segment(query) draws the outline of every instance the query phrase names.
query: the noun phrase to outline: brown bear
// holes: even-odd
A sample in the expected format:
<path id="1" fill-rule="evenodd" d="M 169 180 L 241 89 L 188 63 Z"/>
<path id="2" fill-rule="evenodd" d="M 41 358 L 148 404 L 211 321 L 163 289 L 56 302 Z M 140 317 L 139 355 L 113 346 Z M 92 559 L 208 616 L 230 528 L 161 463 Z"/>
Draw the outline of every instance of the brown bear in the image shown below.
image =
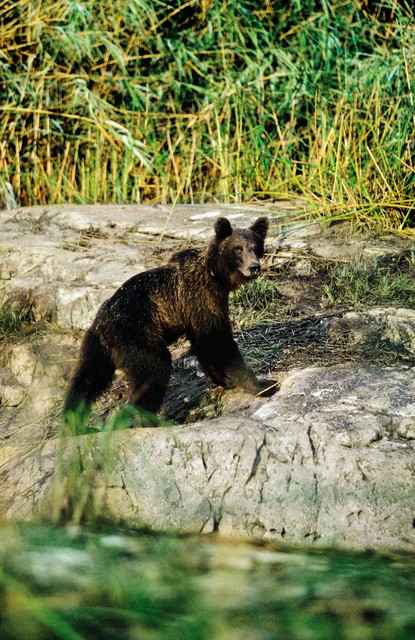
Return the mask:
<path id="1" fill-rule="evenodd" d="M 232 227 L 227 218 L 219 218 L 215 224 L 215 237 L 205 248 L 191 248 L 174 254 L 167 264 L 136 275 L 124 283 L 100 308 L 91 326 L 84 336 L 79 363 L 68 392 L 64 408 L 64 420 L 71 414 L 83 415 L 85 420 L 92 404 L 110 385 L 116 369 L 120 369 L 126 376 L 130 392 L 130 403 L 142 411 L 155 413 L 160 409 L 170 376 L 172 363 L 168 346 L 182 336 L 187 336 L 209 382 L 229 388 L 237 386 L 252 394 L 271 395 L 276 391 L 276 383 L 258 379 L 244 360 L 233 337 L 229 316 L 229 293 L 245 283 L 258 277 L 269 223 L 267 217 L 260 217 L 248 229 Z"/>

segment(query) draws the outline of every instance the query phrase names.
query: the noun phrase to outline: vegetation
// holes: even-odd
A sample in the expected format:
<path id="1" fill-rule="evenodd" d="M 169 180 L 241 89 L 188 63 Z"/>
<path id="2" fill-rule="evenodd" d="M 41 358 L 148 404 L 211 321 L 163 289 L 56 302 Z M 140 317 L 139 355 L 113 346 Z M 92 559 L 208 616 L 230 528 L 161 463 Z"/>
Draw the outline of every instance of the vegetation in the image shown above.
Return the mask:
<path id="1" fill-rule="evenodd" d="M 410 555 L 385 555 L 297 549 L 231 543 L 226 540 L 199 539 L 164 535 L 127 534 L 121 530 L 70 528 L 59 528 L 29 525 L 2 527 L 0 547 L 0 637 L 6 640 L 129 640 L 137 638 L 157 640 L 217 640 L 221 638 L 283 638 L 289 640 L 327 640 L 337 637 L 341 640 L 408 640 L 414 637 L 415 623 L 413 582 L 414 558 Z"/>
<path id="2" fill-rule="evenodd" d="M 352 0 L 339 3 L 317 0 L 289 3 L 252 0 L 197 0 L 185 2 L 142 0 L 83 0 L 20 0 L 0 4 L 0 193 L 11 185 L 19 204 L 78 202 L 163 202 L 242 201 L 297 195 L 308 201 L 314 214 L 332 219 L 351 218 L 358 224 L 380 225 L 409 233 L 414 222 L 415 182 L 413 143 L 415 108 L 412 70 L 415 63 L 415 20 L 406 1 L 382 0 L 374 6 Z"/>
<path id="3" fill-rule="evenodd" d="M 278 282 L 270 279 L 260 278 L 245 286 L 235 292 L 232 298 L 231 309 L 233 325 L 240 330 L 260 324 L 265 324 L 275 321 L 278 309 L 281 305 L 281 296 L 278 290 Z"/>
<path id="4" fill-rule="evenodd" d="M 295 288 L 299 284 L 299 291 L 304 281 L 309 284 L 305 312 L 308 316 L 312 312 L 317 313 L 325 309 L 393 306 L 415 309 L 415 255 L 411 252 L 404 252 L 398 256 L 368 259 L 356 258 L 351 263 L 339 263 L 327 261 L 316 262 L 313 267 L 313 275 L 302 276 L 288 266 L 284 269 L 284 274 L 270 270 L 267 277 L 261 278 L 235 292 L 231 299 L 231 313 L 233 325 L 239 330 L 249 329 L 257 325 L 275 324 L 276 320 L 285 321 L 293 315 L 293 298 L 284 294 L 284 283 L 289 282 Z M 298 308 L 294 308 L 294 316 L 305 315 Z"/>
<path id="5" fill-rule="evenodd" d="M 0 305 L 0 339 L 12 335 L 16 334 L 21 331 L 25 327 L 29 327 L 36 319 L 36 314 L 34 310 L 34 299 L 32 294 L 19 293 Z"/>
<path id="6" fill-rule="evenodd" d="M 18 311 L 17 311 L 10 305 L 4 305 L 0 307 L 0 338 L 6 335 L 13 334 L 17 332 L 21 327 L 22 319 Z"/>
<path id="7" fill-rule="evenodd" d="M 413 256 L 402 264 L 381 264 L 375 259 L 371 261 L 362 261 L 356 260 L 352 263 L 336 266 L 327 283 L 323 287 L 323 306 L 350 306 L 369 305 L 374 303 L 379 306 L 384 305 L 402 306 L 408 308 L 415 308 L 415 283 L 413 274 L 414 264 Z"/>

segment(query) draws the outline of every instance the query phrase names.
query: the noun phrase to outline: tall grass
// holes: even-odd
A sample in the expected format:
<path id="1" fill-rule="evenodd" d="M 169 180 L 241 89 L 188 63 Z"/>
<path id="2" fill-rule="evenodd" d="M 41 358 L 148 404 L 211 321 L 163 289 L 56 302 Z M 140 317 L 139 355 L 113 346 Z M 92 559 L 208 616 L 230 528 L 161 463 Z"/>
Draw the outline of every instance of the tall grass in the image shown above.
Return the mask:
<path id="1" fill-rule="evenodd" d="M 414 14 L 402 1 L 382 0 L 376 12 L 356 0 L 340 2 L 306 0 L 290 4 L 261 0 L 191 0 L 177 3 L 172 0 L 64 0 L 11 0 L 0 4 L 0 185 L 9 181 L 20 204 L 75 202 L 201 202 L 215 199 L 224 202 L 302 195 L 318 215 L 353 218 L 360 224 L 374 223 L 400 230 L 411 228 L 414 220 L 415 30 Z"/>

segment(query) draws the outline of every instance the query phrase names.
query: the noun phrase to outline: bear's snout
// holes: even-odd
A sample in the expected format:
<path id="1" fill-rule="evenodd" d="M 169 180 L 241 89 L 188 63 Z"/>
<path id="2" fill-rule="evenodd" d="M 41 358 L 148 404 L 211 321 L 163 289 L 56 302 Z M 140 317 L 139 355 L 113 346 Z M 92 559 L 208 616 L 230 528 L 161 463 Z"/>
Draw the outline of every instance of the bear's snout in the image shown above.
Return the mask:
<path id="1" fill-rule="evenodd" d="M 261 270 L 260 263 L 259 262 L 252 264 L 249 268 L 250 274 L 253 276 L 259 276 L 261 272 Z"/>

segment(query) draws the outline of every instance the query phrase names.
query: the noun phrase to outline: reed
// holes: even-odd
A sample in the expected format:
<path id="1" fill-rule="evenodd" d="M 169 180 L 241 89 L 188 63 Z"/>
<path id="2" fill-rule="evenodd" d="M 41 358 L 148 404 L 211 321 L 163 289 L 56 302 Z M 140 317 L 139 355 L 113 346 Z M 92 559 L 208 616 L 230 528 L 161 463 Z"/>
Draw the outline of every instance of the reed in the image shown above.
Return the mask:
<path id="1" fill-rule="evenodd" d="M 10 183 L 19 204 L 179 202 L 237 202 L 302 196 L 309 204 L 309 213 L 328 220 L 350 219 L 359 224 L 411 234 L 414 221 L 415 175 L 413 158 L 415 35 L 414 13 L 402 2 L 383 0 L 375 11 L 354 0 L 339 3 L 309 0 L 290 6 L 258 0 L 202 0 L 180 3 L 169 0 L 108 0 L 94 1 L 18 0 L 0 3 L 0 184 Z"/>

